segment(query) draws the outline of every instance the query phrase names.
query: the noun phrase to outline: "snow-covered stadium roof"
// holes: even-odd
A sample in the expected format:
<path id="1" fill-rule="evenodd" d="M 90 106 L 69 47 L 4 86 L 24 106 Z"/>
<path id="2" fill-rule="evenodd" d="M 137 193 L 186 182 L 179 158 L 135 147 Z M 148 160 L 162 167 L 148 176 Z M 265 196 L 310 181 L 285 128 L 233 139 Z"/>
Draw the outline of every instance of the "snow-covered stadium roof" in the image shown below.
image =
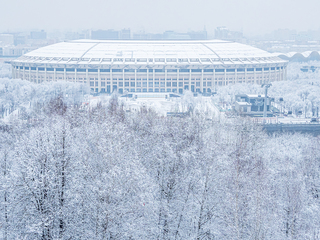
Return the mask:
<path id="1" fill-rule="evenodd" d="M 275 63 L 283 62 L 287 62 L 263 50 L 239 43 L 219 40 L 189 41 L 137 41 L 129 40 L 125 41 L 121 40 L 73 40 L 75 41 L 62 42 L 37 49 L 28 53 L 13 62 L 53 63 L 64 64 L 108 64 L 112 63 L 135 64 L 141 64 L 145 63 L 150 64 L 177 64 L 181 63 L 198 64 L 212 64 L 216 63 L 235 64 Z"/>

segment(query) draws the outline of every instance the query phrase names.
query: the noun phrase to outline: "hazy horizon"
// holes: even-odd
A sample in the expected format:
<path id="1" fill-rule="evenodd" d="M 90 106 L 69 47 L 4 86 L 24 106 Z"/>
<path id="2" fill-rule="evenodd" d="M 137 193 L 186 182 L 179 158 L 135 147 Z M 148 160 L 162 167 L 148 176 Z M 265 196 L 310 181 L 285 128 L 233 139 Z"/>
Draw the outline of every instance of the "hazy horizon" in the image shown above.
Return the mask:
<path id="1" fill-rule="evenodd" d="M 2 9 L 0 31 L 22 31 L 43 29 L 47 31 L 71 31 L 89 29 L 113 29 L 118 30 L 129 27 L 133 32 L 143 31 L 157 33 L 169 30 L 181 32 L 207 30 L 208 34 L 213 34 L 215 27 L 225 26 L 231 30 L 240 31 L 249 36 L 269 33 L 277 29 L 293 29 L 298 31 L 319 30 L 320 26 L 320 17 L 317 10 L 320 6 L 320 2 L 315 0 L 300 1 L 274 0 L 265 1 L 243 0 L 239 1 L 233 0 L 217 1 L 213 2 L 207 0 L 191 1 L 176 0 L 172 1 L 166 0 L 151 2 L 146 0 L 128 1 L 124 0 L 111 1 L 94 0 L 90 1 L 35 0 L 30 1 L 13 0 L 2 3 Z"/>

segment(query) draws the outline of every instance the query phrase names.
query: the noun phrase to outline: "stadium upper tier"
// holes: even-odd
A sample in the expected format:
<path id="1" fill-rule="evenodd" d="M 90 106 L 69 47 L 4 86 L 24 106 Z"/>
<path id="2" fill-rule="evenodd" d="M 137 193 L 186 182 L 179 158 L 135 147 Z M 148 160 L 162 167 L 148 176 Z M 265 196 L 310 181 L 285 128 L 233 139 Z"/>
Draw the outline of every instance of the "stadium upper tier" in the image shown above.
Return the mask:
<path id="1" fill-rule="evenodd" d="M 102 64 L 107 64 L 111 62 L 121 62 L 131 64 L 140 63 L 144 62 L 157 64 L 162 62 L 163 64 L 192 62 L 197 63 L 220 62 L 225 64 L 264 63 L 270 63 L 279 62 L 279 59 L 264 51 L 247 45 L 237 43 L 218 40 L 204 41 L 109 41 L 87 40 L 75 40 L 77 41 L 63 42 L 47 46 L 26 54 L 18 60 L 21 61 L 31 61 L 45 63 L 61 63 L 92 64 L 98 62 Z"/>
<path id="2" fill-rule="evenodd" d="M 203 92 L 211 91 L 215 85 L 225 85 L 238 82 L 259 83 L 285 79 L 287 62 L 265 51 L 243 44 L 218 40 L 194 41 L 122 41 L 74 40 L 76 41 L 63 42 L 40 48 L 26 54 L 12 62 L 14 77 L 25 79 L 36 82 L 63 80 L 87 83 L 95 92 L 111 92 L 117 88 L 121 93 L 126 90 L 130 92 L 182 92 L 187 89 L 194 91 Z"/>

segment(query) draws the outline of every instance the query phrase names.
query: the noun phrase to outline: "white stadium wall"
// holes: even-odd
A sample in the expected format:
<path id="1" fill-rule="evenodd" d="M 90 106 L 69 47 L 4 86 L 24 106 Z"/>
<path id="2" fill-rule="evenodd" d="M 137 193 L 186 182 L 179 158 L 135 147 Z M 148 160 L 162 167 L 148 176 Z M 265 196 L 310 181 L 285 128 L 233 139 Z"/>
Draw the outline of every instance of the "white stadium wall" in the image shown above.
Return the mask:
<path id="1" fill-rule="evenodd" d="M 183 93 L 185 89 L 197 92 L 212 92 L 216 87 L 236 83 L 247 83 L 258 84 L 286 80 L 286 72 L 287 62 L 265 51 L 242 44 L 218 40 L 204 41 L 111 41 L 77 40 L 76 41 L 64 42 L 37 49 L 11 62 L 13 66 L 13 77 L 27 80 L 38 83 L 46 81 L 65 81 L 85 83 L 95 92 L 112 92 L 117 89 L 120 93 L 127 92 L 172 92 Z"/>

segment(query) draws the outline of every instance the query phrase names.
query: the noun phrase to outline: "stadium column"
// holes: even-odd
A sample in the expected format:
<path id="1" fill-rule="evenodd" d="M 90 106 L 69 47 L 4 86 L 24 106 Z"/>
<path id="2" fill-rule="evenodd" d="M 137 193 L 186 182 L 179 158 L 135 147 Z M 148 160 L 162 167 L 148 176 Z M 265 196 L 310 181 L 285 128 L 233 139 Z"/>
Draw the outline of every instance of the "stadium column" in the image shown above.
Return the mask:
<path id="1" fill-rule="evenodd" d="M 179 88 L 180 90 L 179 84 L 180 72 L 178 67 L 176 65 L 177 73 L 177 93 L 179 93 Z"/>
<path id="2" fill-rule="evenodd" d="M 213 83 L 216 90 L 216 88 L 217 82 L 215 74 L 215 67 L 213 70 Z M 212 85 L 212 87 L 213 87 L 213 86 Z"/>
<path id="3" fill-rule="evenodd" d="M 153 69 L 153 75 L 152 73 L 153 77 L 153 92 L 155 92 L 155 69 Z"/>
<path id="4" fill-rule="evenodd" d="M 279 81 L 283 80 L 282 79 L 282 71 L 280 66 L 279 68 Z"/>
<path id="5" fill-rule="evenodd" d="M 54 68 L 54 70 L 53 81 L 56 81 L 56 68 Z"/>
<path id="6" fill-rule="evenodd" d="M 147 67 L 147 73 L 146 71 L 147 77 L 147 92 L 149 92 L 149 70 Z M 147 59 L 147 61 L 148 61 L 148 60 Z"/>
<path id="7" fill-rule="evenodd" d="M 38 74 L 39 70 L 37 66 L 36 69 L 36 83 L 39 83 L 38 76 Z"/>
<path id="8" fill-rule="evenodd" d="M 165 67 L 165 92 L 167 92 L 167 70 Z"/>
<path id="9" fill-rule="evenodd" d="M 212 66 L 213 70 L 211 84 L 211 89 L 210 87 L 212 93 L 213 91 L 212 90 L 215 83 L 215 70 Z"/>
<path id="10" fill-rule="evenodd" d="M 16 66 L 13 66 L 12 69 L 12 77 L 15 78 L 16 78 Z"/>
<path id="11" fill-rule="evenodd" d="M 45 73 L 44 80 L 46 83 L 47 79 L 47 67 L 45 66 L 44 70 L 45 68 Z"/>
<path id="12" fill-rule="evenodd" d="M 201 73 L 200 86 L 200 90 L 203 94 L 203 77 L 204 73 L 203 75 L 204 70 L 202 69 L 201 68 Z"/>
<path id="13" fill-rule="evenodd" d="M 245 83 L 247 83 L 247 66 L 245 66 Z"/>
<path id="14" fill-rule="evenodd" d="M 64 68 L 64 81 L 66 81 L 66 65 Z"/>
<path id="15" fill-rule="evenodd" d="M 189 83 L 188 86 L 189 84 L 188 89 L 190 92 L 192 90 L 191 87 L 191 78 L 192 76 L 191 69 L 189 69 Z"/>
<path id="16" fill-rule="evenodd" d="M 262 66 L 262 72 L 261 70 L 262 74 L 262 83 L 265 83 L 264 72 L 264 68 Z"/>
<path id="17" fill-rule="evenodd" d="M 75 72 L 74 79 L 75 77 L 74 82 L 77 82 L 77 68 L 75 68 Z"/>
<path id="18" fill-rule="evenodd" d="M 112 68 L 110 70 L 110 93 L 114 92 L 113 91 L 113 81 Z"/>
<path id="19" fill-rule="evenodd" d="M 23 67 L 23 78 L 21 79 L 25 79 L 25 67 Z"/>
<path id="20" fill-rule="evenodd" d="M 123 95 L 125 91 L 125 78 L 124 67 L 122 70 L 122 79 L 123 85 L 122 83 L 123 88 L 122 86 L 123 91 Z"/>
<path id="21" fill-rule="evenodd" d="M 90 89 L 90 82 L 88 72 L 88 66 L 86 66 L 86 80 L 87 86 L 89 86 Z"/>
<path id="22" fill-rule="evenodd" d="M 134 69 L 134 73 L 135 77 L 134 76 L 135 82 L 135 87 L 134 85 L 135 91 L 136 93 L 137 91 L 137 69 Z"/>
<path id="23" fill-rule="evenodd" d="M 257 85 L 258 81 L 257 83 L 256 72 L 256 68 L 254 66 L 254 83 L 256 83 Z"/>
<path id="24" fill-rule="evenodd" d="M 224 84 L 226 87 L 227 83 L 227 78 L 226 69 L 224 69 Z"/>
<path id="25" fill-rule="evenodd" d="M 235 68 L 235 70 L 234 83 L 233 81 L 234 84 L 238 82 L 237 73 L 237 68 Z"/>
<path id="26" fill-rule="evenodd" d="M 28 79 L 30 82 L 31 78 L 31 66 L 29 66 L 29 79 Z"/>
<path id="27" fill-rule="evenodd" d="M 281 67 L 279 67 L 278 74 L 278 81 L 281 81 Z"/>
<path id="28" fill-rule="evenodd" d="M 101 81 L 100 72 L 100 68 L 97 69 L 98 73 L 98 92 L 102 91 L 101 90 Z"/>
<path id="29" fill-rule="evenodd" d="M 269 67 L 269 71 L 268 82 L 271 82 L 271 67 Z"/>
<path id="30" fill-rule="evenodd" d="M 285 80 L 287 80 L 287 65 L 285 68 Z"/>

